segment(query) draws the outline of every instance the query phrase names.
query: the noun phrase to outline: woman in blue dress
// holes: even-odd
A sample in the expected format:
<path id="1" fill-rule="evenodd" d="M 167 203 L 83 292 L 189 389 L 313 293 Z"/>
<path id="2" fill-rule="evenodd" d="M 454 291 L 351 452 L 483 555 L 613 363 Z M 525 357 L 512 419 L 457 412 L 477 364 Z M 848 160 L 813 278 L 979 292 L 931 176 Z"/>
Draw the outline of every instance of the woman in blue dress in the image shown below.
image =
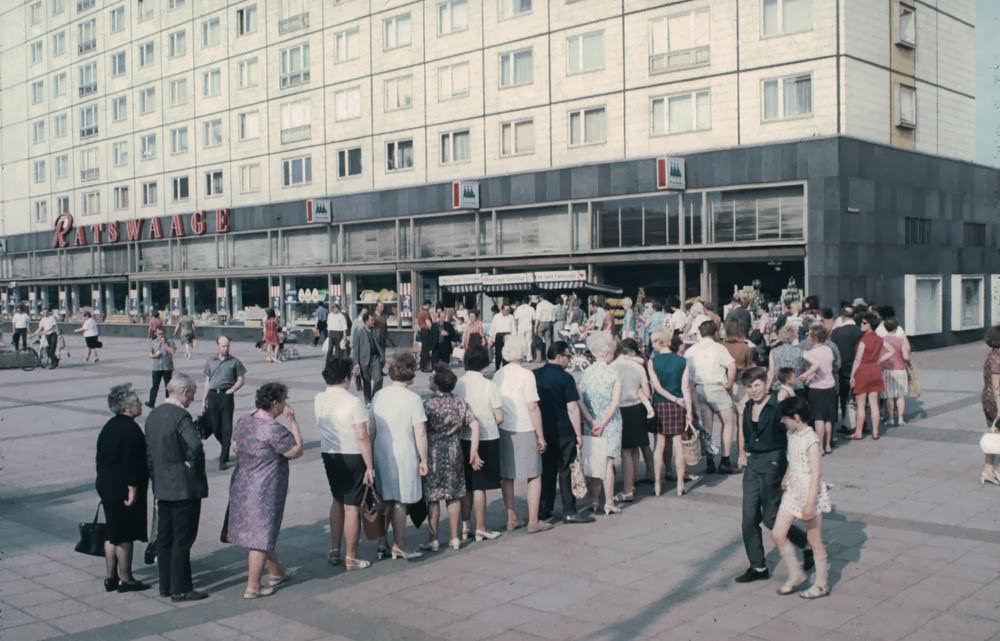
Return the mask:
<path id="1" fill-rule="evenodd" d="M 604 490 L 604 512 L 608 515 L 621 513 L 621 509 L 614 504 L 614 460 L 621 454 L 622 434 L 622 423 L 619 408 L 622 391 L 622 384 L 618 371 L 609 364 L 615 359 L 615 342 L 610 332 L 592 332 L 587 339 L 587 346 L 595 358 L 595 362 L 585 370 L 579 384 L 580 407 L 585 423 L 584 435 L 590 437 L 591 451 L 598 451 L 604 446 L 604 462 L 594 462 L 593 457 L 589 457 L 591 477 L 590 482 L 594 511 L 598 510 L 602 486 Z"/>

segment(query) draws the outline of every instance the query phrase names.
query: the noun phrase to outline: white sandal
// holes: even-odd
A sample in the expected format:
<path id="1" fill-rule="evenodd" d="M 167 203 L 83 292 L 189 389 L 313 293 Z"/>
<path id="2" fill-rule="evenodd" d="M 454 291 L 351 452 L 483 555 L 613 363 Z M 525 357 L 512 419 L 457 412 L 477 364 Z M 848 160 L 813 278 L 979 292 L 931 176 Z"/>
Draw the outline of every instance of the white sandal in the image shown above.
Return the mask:
<path id="1" fill-rule="evenodd" d="M 809 589 L 799 593 L 799 596 L 804 599 L 811 600 L 821 598 L 827 596 L 829 593 L 829 588 L 824 586 L 813 584 Z"/>
<path id="2" fill-rule="evenodd" d="M 249 600 L 259 598 L 271 596 L 277 591 L 272 587 L 262 587 L 256 591 L 252 590 L 245 590 L 243 594 L 243 599 Z"/>

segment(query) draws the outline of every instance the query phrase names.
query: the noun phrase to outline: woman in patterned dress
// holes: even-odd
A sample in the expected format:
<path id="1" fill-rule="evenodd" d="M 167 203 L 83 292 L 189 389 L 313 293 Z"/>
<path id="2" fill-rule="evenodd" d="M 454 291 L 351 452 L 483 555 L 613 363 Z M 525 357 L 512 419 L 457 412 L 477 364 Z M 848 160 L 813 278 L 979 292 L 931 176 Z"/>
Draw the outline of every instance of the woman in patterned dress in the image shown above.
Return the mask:
<path id="1" fill-rule="evenodd" d="M 654 492 L 657 497 L 661 495 L 662 470 L 672 451 L 676 472 L 676 490 L 678 497 L 684 494 L 686 481 L 697 482 L 702 477 L 686 474 L 686 462 L 683 455 L 682 438 L 686 425 L 693 425 L 695 395 L 692 390 L 685 359 L 676 353 L 684 345 L 678 330 L 671 336 L 667 331 L 658 330 L 652 334 L 651 340 L 656 353 L 648 364 L 649 376 L 654 392 L 653 398 L 656 416 L 652 427 L 655 435 L 654 462 Z"/>
<path id="2" fill-rule="evenodd" d="M 433 397 L 424 401 L 424 409 L 427 417 L 428 473 L 423 479 L 423 494 L 428 506 L 428 540 L 420 549 L 437 552 L 439 548 L 438 529 L 440 517 L 440 502 L 445 501 L 448 512 L 450 534 L 449 547 L 454 550 L 460 549 L 459 526 L 461 519 L 461 499 L 466 495 L 465 465 L 460 436 L 464 429 L 470 430 L 472 435 L 469 463 L 475 471 L 481 468 L 483 463 L 478 457 L 479 423 L 467 402 L 453 393 L 458 378 L 445 363 L 435 365 L 430 387 L 435 393 Z"/>
<path id="3" fill-rule="evenodd" d="M 604 511 L 606 515 L 621 514 L 621 509 L 614 504 L 614 459 L 621 454 L 622 434 L 622 422 L 619 409 L 622 393 L 622 383 L 618 371 L 610 365 L 615 356 L 615 343 L 610 332 L 591 332 L 585 341 L 596 362 L 585 370 L 579 384 L 580 408 L 586 424 L 584 435 L 603 438 L 606 446 L 606 470 L 595 469 L 590 481 L 594 512 L 597 511 L 603 482 L 604 496 Z M 598 476 L 597 472 L 603 472 L 603 476 Z"/>
<path id="4" fill-rule="evenodd" d="M 243 598 L 251 599 L 272 595 L 277 587 L 288 580 L 289 576 L 282 567 L 276 554 L 276 541 L 281 528 L 289 481 L 288 461 L 300 457 L 303 452 L 303 438 L 293 410 L 287 403 L 288 388 L 280 383 L 266 383 L 257 390 L 255 399 L 256 411 L 239 419 L 233 432 L 233 448 L 236 452 L 237 465 L 231 481 L 226 535 L 228 542 L 248 548 L 248 578 Z M 266 585 L 261 586 L 261 574 L 266 565 L 269 577 Z M 276 421 L 280 415 L 286 416 L 290 429 Z"/>
<path id="5" fill-rule="evenodd" d="M 265 362 L 277 362 L 279 339 L 278 335 L 276 314 L 274 309 L 268 309 L 266 318 L 263 325 L 263 340 L 265 351 Z"/>
<path id="6" fill-rule="evenodd" d="M 983 389 L 981 398 L 988 430 L 993 426 L 998 414 L 998 399 L 1000 399 L 1000 326 L 995 326 L 986 331 L 985 343 L 991 348 L 983 366 Z M 980 480 L 981 484 L 989 483 L 1000 486 L 1000 461 L 996 455 L 986 454 Z"/>
<path id="7" fill-rule="evenodd" d="M 798 326 L 787 323 L 778 332 L 778 344 L 771 349 L 769 356 L 768 374 L 767 383 L 770 390 L 774 393 L 781 387 L 781 383 L 778 379 L 778 370 L 785 368 L 791 368 L 797 376 L 803 372 L 805 368 L 802 347 L 797 344 Z M 796 394 L 804 395 L 804 385 L 796 378 L 793 384 L 793 388 Z"/>
<path id="8" fill-rule="evenodd" d="M 832 509 L 827 485 L 821 479 L 821 457 L 822 447 L 819 438 L 808 424 L 810 409 L 808 402 L 794 395 L 780 403 L 779 410 L 783 423 L 788 432 L 787 458 L 788 466 L 781 485 L 784 492 L 772 532 L 773 540 L 789 570 L 789 578 L 777 593 L 785 595 L 797 592 L 807 579 L 787 534 L 796 519 L 804 521 L 807 527 L 807 537 L 814 554 L 816 574 L 813 584 L 810 588 L 800 593 L 801 598 L 813 599 L 825 596 L 829 593 L 827 553 L 822 540 L 822 515 Z"/>

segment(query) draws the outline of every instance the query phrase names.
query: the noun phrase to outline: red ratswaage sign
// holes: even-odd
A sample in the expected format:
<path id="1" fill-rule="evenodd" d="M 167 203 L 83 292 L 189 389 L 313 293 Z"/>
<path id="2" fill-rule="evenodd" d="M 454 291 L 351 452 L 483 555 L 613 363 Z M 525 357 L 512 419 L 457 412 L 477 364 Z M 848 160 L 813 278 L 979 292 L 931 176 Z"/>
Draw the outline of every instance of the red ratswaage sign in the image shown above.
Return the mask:
<path id="1" fill-rule="evenodd" d="M 191 235 L 200 236 L 209 231 L 209 211 L 197 211 L 185 217 L 179 214 L 172 216 L 166 233 L 160 218 L 140 219 L 130 219 L 125 221 L 125 237 L 128 241 L 151 240 L 186 236 L 189 229 Z M 71 245 L 70 236 L 74 239 L 73 246 L 97 245 L 115 243 L 122 239 L 121 221 L 94 224 L 89 226 L 81 226 L 74 228 L 74 217 L 67 212 L 62 214 L 55 220 L 52 248 L 65 248 Z M 214 234 L 227 233 L 231 230 L 230 209 L 219 209 L 214 212 Z"/>

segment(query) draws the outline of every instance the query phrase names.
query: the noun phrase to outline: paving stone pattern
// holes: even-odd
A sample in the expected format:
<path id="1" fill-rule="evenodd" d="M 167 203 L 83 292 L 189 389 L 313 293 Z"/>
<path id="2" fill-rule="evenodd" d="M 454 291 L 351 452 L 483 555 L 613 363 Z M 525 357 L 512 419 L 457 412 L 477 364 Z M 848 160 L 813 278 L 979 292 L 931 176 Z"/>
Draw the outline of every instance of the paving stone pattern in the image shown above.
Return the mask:
<path id="1" fill-rule="evenodd" d="M 287 383 L 309 447 L 305 457 L 294 462 L 279 556 L 296 573 L 293 582 L 269 599 L 243 601 L 245 551 L 217 542 L 227 498 L 228 473 L 210 472 L 210 489 L 193 558 L 196 585 L 211 592 L 208 601 L 177 605 L 151 591 L 124 595 L 103 592 L 103 561 L 72 552 L 78 522 L 91 519 L 98 499 L 93 487 L 95 437 L 108 417 L 106 394 L 111 385 L 130 380 L 144 393 L 150 380 L 144 340 L 108 339 L 99 364 L 82 363 L 82 340 L 70 339 L 72 356 L 57 371 L 0 372 L 0 640 L 285 641 L 563 640 L 622 641 L 633 639 L 724 641 L 731 639 L 922 640 L 1000 641 L 1000 488 L 977 484 L 981 457 L 976 443 L 985 425 L 978 399 L 985 348 L 978 344 L 916 354 L 924 395 L 907 406 L 912 422 L 878 441 L 844 442 L 824 463 L 824 477 L 834 485 L 835 512 L 825 521 L 824 534 L 832 560 L 832 595 L 815 603 L 774 594 L 785 573 L 780 566 L 771 582 L 740 586 L 731 580 L 747 566 L 740 535 L 740 478 L 712 477 L 683 498 L 643 496 L 622 515 L 533 535 L 517 533 L 414 561 L 382 561 L 366 571 L 347 574 L 326 564 L 328 492 L 320 458 L 311 397 L 322 388 L 319 351 L 304 346 L 301 361 L 269 365 L 249 344 L 235 344 L 233 352 L 249 366 L 249 384 L 237 396 L 237 415 L 251 410 L 254 388 L 271 379 Z M 177 359 L 177 370 L 199 375 L 211 345 L 199 345 L 194 360 Z M 502 525 L 503 511 L 498 493 L 489 497 L 494 528 Z M 155 584 L 155 568 L 143 565 L 138 545 L 136 576 Z M 373 542 L 362 542 L 361 556 L 374 558 Z M 218 445 L 208 441 L 208 459 L 218 457 Z M 426 375 L 421 375 L 414 389 L 426 394 Z M 414 546 L 426 535 L 408 531 Z M 778 557 L 768 544 L 772 568 Z"/>

